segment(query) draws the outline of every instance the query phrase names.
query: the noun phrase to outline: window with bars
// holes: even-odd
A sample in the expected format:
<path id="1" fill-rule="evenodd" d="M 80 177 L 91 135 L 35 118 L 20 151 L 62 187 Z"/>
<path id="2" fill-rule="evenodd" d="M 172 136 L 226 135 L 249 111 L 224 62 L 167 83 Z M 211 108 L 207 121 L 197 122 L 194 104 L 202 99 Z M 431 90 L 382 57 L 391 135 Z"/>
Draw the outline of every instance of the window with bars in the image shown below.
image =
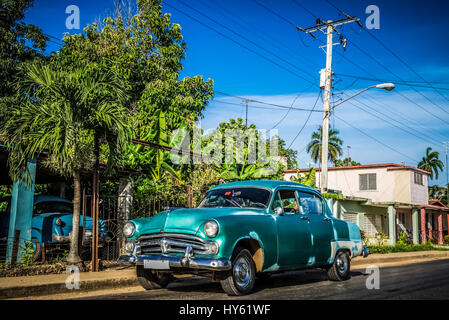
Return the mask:
<path id="1" fill-rule="evenodd" d="M 423 182 L 423 175 L 422 173 L 414 172 L 414 183 L 417 184 L 421 185 L 425 184 Z"/>
<path id="2" fill-rule="evenodd" d="M 345 214 L 344 212 L 344 220 L 350 222 L 352 222 L 358 224 L 358 214 L 356 213 L 350 213 L 346 212 Z"/>
<path id="3" fill-rule="evenodd" d="M 377 190 L 376 175 L 375 173 L 371 173 L 369 174 L 360 174 L 359 177 L 359 190 L 362 191 L 373 190 Z"/>
<path id="4" fill-rule="evenodd" d="M 381 215 L 365 215 L 364 220 L 364 231 L 366 236 L 370 237 L 374 237 L 377 233 L 382 231 Z"/>

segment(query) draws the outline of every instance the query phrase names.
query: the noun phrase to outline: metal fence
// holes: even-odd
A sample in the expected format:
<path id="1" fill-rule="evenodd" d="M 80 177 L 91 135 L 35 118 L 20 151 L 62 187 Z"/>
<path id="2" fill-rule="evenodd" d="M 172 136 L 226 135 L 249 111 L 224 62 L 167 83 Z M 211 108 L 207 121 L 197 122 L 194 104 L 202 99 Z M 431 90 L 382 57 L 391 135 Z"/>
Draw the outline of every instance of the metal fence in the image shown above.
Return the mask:
<path id="1" fill-rule="evenodd" d="M 178 199 L 172 202 L 150 199 L 143 201 L 134 200 L 130 197 L 104 196 L 99 198 L 99 223 L 104 224 L 108 232 L 106 241 L 99 241 L 98 258 L 102 260 L 116 260 L 123 252 L 124 243 L 125 239 L 122 232 L 123 226 L 128 220 L 140 217 L 149 217 L 163 210 L 164 207 L 182 207 L 186 205 L 183 201 Z M 70 246 L 69 240 L 62 243 L 52 242 L 38 243 L 34 243 L 33 249 L 27 256 L 31 255 L 35 263 L 59 261 L 64 261 L 68 254 Z M 91 249 L 92 247 L 91 230 L 86 230 L 85 226 L 87 220 L 91 219 L 92 215 L 92 196 L 83 194 L 82 198 L 81 209 L 79 243 L 79 254 L 84 261 L 90 261 L 92 254 Z M 2 264 L 6 262 L 8 238 L 0 239 L 0 263 Z M 16 239 L 18 243 L 23 243 L 23 239 Z M 16 242 L 11 239 L 10 244 Z M 18 249 L 15 248 L 14 252 L 17 253 Z"/>

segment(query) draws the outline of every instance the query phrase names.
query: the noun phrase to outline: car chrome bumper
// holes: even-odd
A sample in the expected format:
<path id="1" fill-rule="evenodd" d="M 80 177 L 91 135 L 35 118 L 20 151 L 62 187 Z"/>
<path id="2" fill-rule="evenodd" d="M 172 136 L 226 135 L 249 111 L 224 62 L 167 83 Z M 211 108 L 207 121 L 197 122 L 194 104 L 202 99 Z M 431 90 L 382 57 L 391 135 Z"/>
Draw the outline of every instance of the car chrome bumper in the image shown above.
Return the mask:
<path id="1" fill-rule="evenodd" d="M 187 268 L 207 270 L 216 271 L 227 271 L 231 269 L 231 264 L 230 260 L 224 258 L 216 259 L 197 258 L 177 256 L 161 255 L 142 255 L 138 256 L 128 255 L 121 255 L 118 260 L 119 263 L 144 264 L 144 260 L 161 261 L 168 261 L 169 267 L 172 268 Z"/>

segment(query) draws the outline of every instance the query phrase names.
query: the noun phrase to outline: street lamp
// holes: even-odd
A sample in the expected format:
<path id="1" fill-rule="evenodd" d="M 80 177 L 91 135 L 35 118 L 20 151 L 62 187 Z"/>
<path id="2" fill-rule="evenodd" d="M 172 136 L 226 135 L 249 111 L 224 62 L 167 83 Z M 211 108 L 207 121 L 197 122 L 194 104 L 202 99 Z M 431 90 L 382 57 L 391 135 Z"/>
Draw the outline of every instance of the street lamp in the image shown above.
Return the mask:
<path id="1" fill-rule="evenodd" d="M 328 122 L 329 112 L 338 106 L 351 99 L 372 88 L 383 89 L 383 90 L 392 91 L 396 86 L 392 83 L 383 83 L 381 84 L 373 85 L 366 88 L 360 91 L 346 99 L 330 107 L 329 106 L 329 101 L 327 101 L 327 106 L 325 102 L 323 122 L 322 135 L 322 143 L 321 162 L 322 166 L 321 171 L 321 177 L 320 181 L 321 187 L 321 192 L 327 192 L 328 182 L 328 134 Z"/>
<path id="2" fill-rule="evenodd" d="M 366 88 L 353 95 L 346 99 L 330 107 L 331 110 L 349 100 L 372 88 L 376 88 L 385 90 L 390 91 L 392 91 L 395 87 L 396 86 L 392 83 L 383 83 L 381 84 L 373 85 Z"/>

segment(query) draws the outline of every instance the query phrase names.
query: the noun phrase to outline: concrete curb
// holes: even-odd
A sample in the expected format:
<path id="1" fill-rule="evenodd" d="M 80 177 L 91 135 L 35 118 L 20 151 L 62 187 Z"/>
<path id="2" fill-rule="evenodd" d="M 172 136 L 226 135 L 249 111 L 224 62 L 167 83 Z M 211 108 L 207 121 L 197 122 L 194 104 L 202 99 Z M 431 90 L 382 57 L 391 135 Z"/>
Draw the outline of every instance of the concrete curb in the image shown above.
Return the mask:
<path id="1" fill-rule="evenodd" d="M 363 265 L 381 263 L 386 263 L 403 262 L 420 260 L 443 259 L 449 259 L 449 250 L 447 251 L 428 251 L 405 253 L 379 254 L 370 255 L 366 258 L 359 257 L 352 259 L 351 264 L 352 267 L 355 267 L 359 265 Z"/>
<path id="2" fill-rule="evenodd" d="M 72 291 L 66 287 L 65 282 L 60 283 L 40 284 L 25 286 L 12 286 L 4 288 L 0 288 L 0 299 L 18 298 L 23 297 L 46 295 L 50 295 L 60 293 L 67 293 Z M 122 287 L 120 288 L 138 285 L 137 277 L 135 276 L 130 277 L 90 280 L 82 280 L 82 275 L 80 281 L 80 289 L 73 289 L 73 291 L 84 292 L 94 291 L 104 289 L 112 289 Z"/>

